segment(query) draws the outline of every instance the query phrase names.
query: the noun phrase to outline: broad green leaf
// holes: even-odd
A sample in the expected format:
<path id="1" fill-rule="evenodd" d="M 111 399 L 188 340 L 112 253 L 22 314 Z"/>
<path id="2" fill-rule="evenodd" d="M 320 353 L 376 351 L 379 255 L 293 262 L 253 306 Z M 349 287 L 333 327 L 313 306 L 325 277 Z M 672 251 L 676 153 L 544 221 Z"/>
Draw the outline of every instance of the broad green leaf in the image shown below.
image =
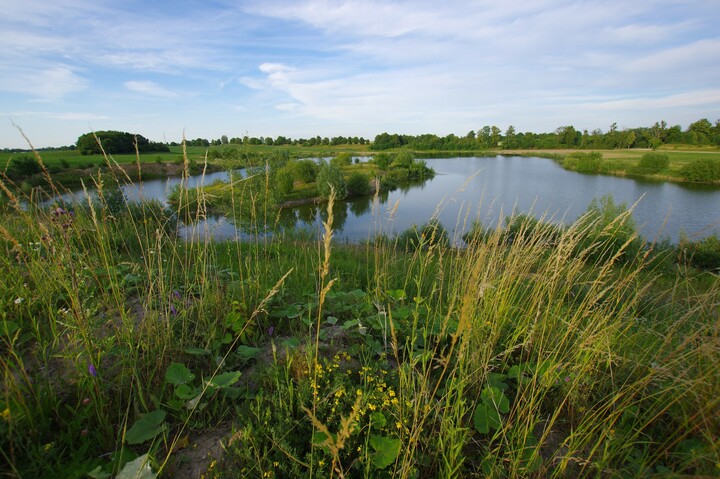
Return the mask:
<path id="1" fill-rule="evenodd" d="M 283 341 L 282 342 L 281 344 L 285 347 L 293 350 L 300 346 L 300 340 L 294 336 Z"/>
<path id="2" fill-rule="evenodd" d="M 488 382 L 489 386 L 494 387 L 502 391 L 508 390 L 508 385 L 504 382 L 508 377 L 507 375 L 500 373 L 488 373 Z"/>
<path id="3" fill-rule="evenodd" d="M 232 386 L 236 382 L 238 381 L 242 373 L 238 371 L 233 372 L 229 372 L 217 375 L 210 382 L 211 385 L 220 388 L 224 388 Z"/>
<path id="4" fill-rule="evenodd" d="M 154 479 L 157 477 L 150 467 L 148 455 L 147 453 L 132 461 L 127 463 L 117 475 L 117 479 Z"/>
<path id="5" fill-rule="evenodd" d="M 387 422 L 387 420 L 384 415 L 380 412 L 379 411 L 374 413 L 370 416 L 370 421 L 372 426 L 381 429 L 386 426 Z"/>
<path id="6" fill-rule="evenodd" d="M 394 463 L 400 451 L 401 442 L 400 439 L 374 435 L 370 439 L 370 445 L 374 451 L 371 455 L 371 460 L 374 466 L 380 469 L 383 469 Z"/>
<path id="7" fill-rule="evenodd" d="M 127 432 L 125 437 L 128 444 L 140 444 L 155 437 L 163 431 L 164 427 L 164 420 L 167 413 L 163 410 L 159 409 L 146 414 L 134 424 Z"/>
<path id="8" fill-rule="evenodd" d="M 185 352 L 189 354 L 198 356 L 202 355 L 206 355 L 210 353 L 211 352 L 207 350 L 202 348 L 195 347 L 185 348 Z"/>
<path id="9" fill-rule="evenodd" d="M 392 290 L 386 291 L 387 295 L 394 300 L 399 301 L 403 300 L 406 298 L 406 294 L 404 290 L 397 289 L 399 290 Z"/>
<path id="10" fill-rule="evenodd" d="M 477 431 L 483 434 L 488 434 L 491 429 L 498 429 L 501 425 L 501 421 L 500 414 L 494 406 L 483 403 L 479 403 L 476 408 L 473 417 L 474 426 Z"/>
<path id="11" fill-rule="evenodd" d="M 186 384 L 190 382 L 194 379 L 194 375 L 187 367 L 180 363 L 172 363 L 168 368 L 166 372 L 165 378 L 166 382 L 170 383 L 176 386 Z"/>
<path id="12" fill-rule="evenodd" d="M 246 361 L 254 358 L 261 352 L 260 348 L 251 347 L 246 345 L 239 345 L 236 350 L 236 354 Z"/>
<path id="13" fill-rule="evenodd" d="M 508 398 L 504 394 L 501 390 L 495 387 L 489 386 L 482 391 L 481 396 L 483 403 L 494 407 L 501 413 L 505 413 L 509 412 L 510 406 Z"/>
<path id="14" fill-rule="evenodd" d="M 191 399 L 197 395 L 197 390 L 194 388 L 186 384 L 182 384 L 175 387 L 175 394 L 179 399 L 187 400 Z"/>

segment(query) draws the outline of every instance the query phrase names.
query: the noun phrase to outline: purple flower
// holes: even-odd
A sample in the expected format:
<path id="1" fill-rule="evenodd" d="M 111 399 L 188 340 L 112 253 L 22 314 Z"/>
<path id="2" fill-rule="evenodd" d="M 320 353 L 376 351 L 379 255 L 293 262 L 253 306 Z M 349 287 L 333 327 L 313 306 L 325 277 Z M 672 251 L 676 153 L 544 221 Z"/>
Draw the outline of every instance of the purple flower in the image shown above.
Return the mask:
<path id="1" fill-rule="evenodd" d="M 271 325 L 268 329 L 268 333 L 272 338 L 274 331 L 274 327 L 272 326 Z"/>
<path id="2" fill-rule="evenodd" d="M 171 304 L 169 310 L 170 308 L 170 312 L 175 316 L 177 316 L 178 312 L 174 305 Z"/>
<path id="3" fill-rule="evenodd" d="M 173 290 L 172 292 L 172 296 L 176 299 L 181 299 L 181 295 L 180 294 L 177 290 Z"/>
<path id="4" fill-rule="evenodd" d="M 89 374 L 93 377 L 97 377 L 97 371 L 95 367 L 92 363 L 88 363 L 88 368 Z"/>

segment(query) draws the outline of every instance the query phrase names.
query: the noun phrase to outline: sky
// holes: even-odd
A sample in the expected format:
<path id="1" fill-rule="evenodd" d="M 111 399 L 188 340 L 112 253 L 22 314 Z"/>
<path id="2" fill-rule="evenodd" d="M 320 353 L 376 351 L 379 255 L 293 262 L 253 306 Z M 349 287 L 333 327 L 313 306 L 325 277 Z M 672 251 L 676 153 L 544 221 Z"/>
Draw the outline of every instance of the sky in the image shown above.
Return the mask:
<path id="1" fill-rule="evenodd" d="M 73 144 L 80 135 L 95 130 L 117 130 L 138 133 L 154 141 L 179 141 L 183 139 L 282 135 L 290 138 L 360 136 L 371 139 L 379 133 L 462 135 L 487 125 L 514 126 L 517 132 L 551 132 L 567 124 L 581 130 L 645 127 L 662 120 L 684 127 L 702 118 L 720 120 L 720 1 L 716 0 L 464 0 L 368 0 L 340 1 L 318 0 L 0 0 L 0 148 L 27 148 L 21 130 L 37 148 Z"/>

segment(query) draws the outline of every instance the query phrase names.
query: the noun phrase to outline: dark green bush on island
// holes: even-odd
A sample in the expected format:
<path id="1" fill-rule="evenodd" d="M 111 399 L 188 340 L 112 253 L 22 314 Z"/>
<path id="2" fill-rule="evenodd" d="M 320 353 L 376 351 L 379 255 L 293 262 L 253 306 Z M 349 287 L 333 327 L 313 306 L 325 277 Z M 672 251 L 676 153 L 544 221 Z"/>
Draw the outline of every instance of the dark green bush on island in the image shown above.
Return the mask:
<path id="1" fill-rule="evenodd" d="M 709 158 L 697 160 L 683 167 L 680 172 L 683 177 L 688 180 L 694 182 L 711 182 L 720 181 L 720 161 L 714 160 Z"/>
<path id="2" fill-rule="evenodd" d="M 651 173 L 657 173 L 667 168 L 668 168 L 670 161 L 668 156 L 663 154 L 652 152 L 654 153 L 647 153 L 642 156 L 639 166 L 644 172 Z"/>
<path id="3" fill-rule="evenodd" d="M 351 175 L 347 181 L 348 196 L 362 196 L 367 195 L 371 193 L 370 182 L 368 176 L 361 173 L 355 173 Z"/>
<path id="4" fill-rule="evenodd" d="M 321 166 L 321 167 L 316 180 L 318 194 L 323 198 L 329 198 L 330 196 L 331 189 L 334 189 L 336 199 L 343 199 L 347 197 L 348 192 L 347 185 L 340 170 L 336 166 L 325 164 Z"/>
<path id="5" fill-rule="evenodd" d="M 602 154 L 598 152 L 582 153 L 584 152 L 575 152 L 565 158 L 563 162 L 563 166 L 564 168 L 582 173 L 597 173 L 601 171 L 602 165 Z"/>

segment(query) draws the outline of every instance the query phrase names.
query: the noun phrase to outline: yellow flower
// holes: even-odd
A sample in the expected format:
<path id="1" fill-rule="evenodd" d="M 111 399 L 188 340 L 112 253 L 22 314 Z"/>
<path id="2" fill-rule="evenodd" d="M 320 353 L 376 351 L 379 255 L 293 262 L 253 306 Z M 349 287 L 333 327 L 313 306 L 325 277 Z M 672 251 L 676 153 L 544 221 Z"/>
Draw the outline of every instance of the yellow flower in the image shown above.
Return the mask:
<path id="1" fill-rule="evenodd" d="M 2 413 L 2 418 L 5 420 L 10 420 L 11 416 L 11 413 L 9 408 L 6 408 Z"/>
<path id="2" fill-rule="evenodd" d="M 318 463 L 319 466 L 321 467 L 325 465 L 325 461 L 321 459 Z"/>

